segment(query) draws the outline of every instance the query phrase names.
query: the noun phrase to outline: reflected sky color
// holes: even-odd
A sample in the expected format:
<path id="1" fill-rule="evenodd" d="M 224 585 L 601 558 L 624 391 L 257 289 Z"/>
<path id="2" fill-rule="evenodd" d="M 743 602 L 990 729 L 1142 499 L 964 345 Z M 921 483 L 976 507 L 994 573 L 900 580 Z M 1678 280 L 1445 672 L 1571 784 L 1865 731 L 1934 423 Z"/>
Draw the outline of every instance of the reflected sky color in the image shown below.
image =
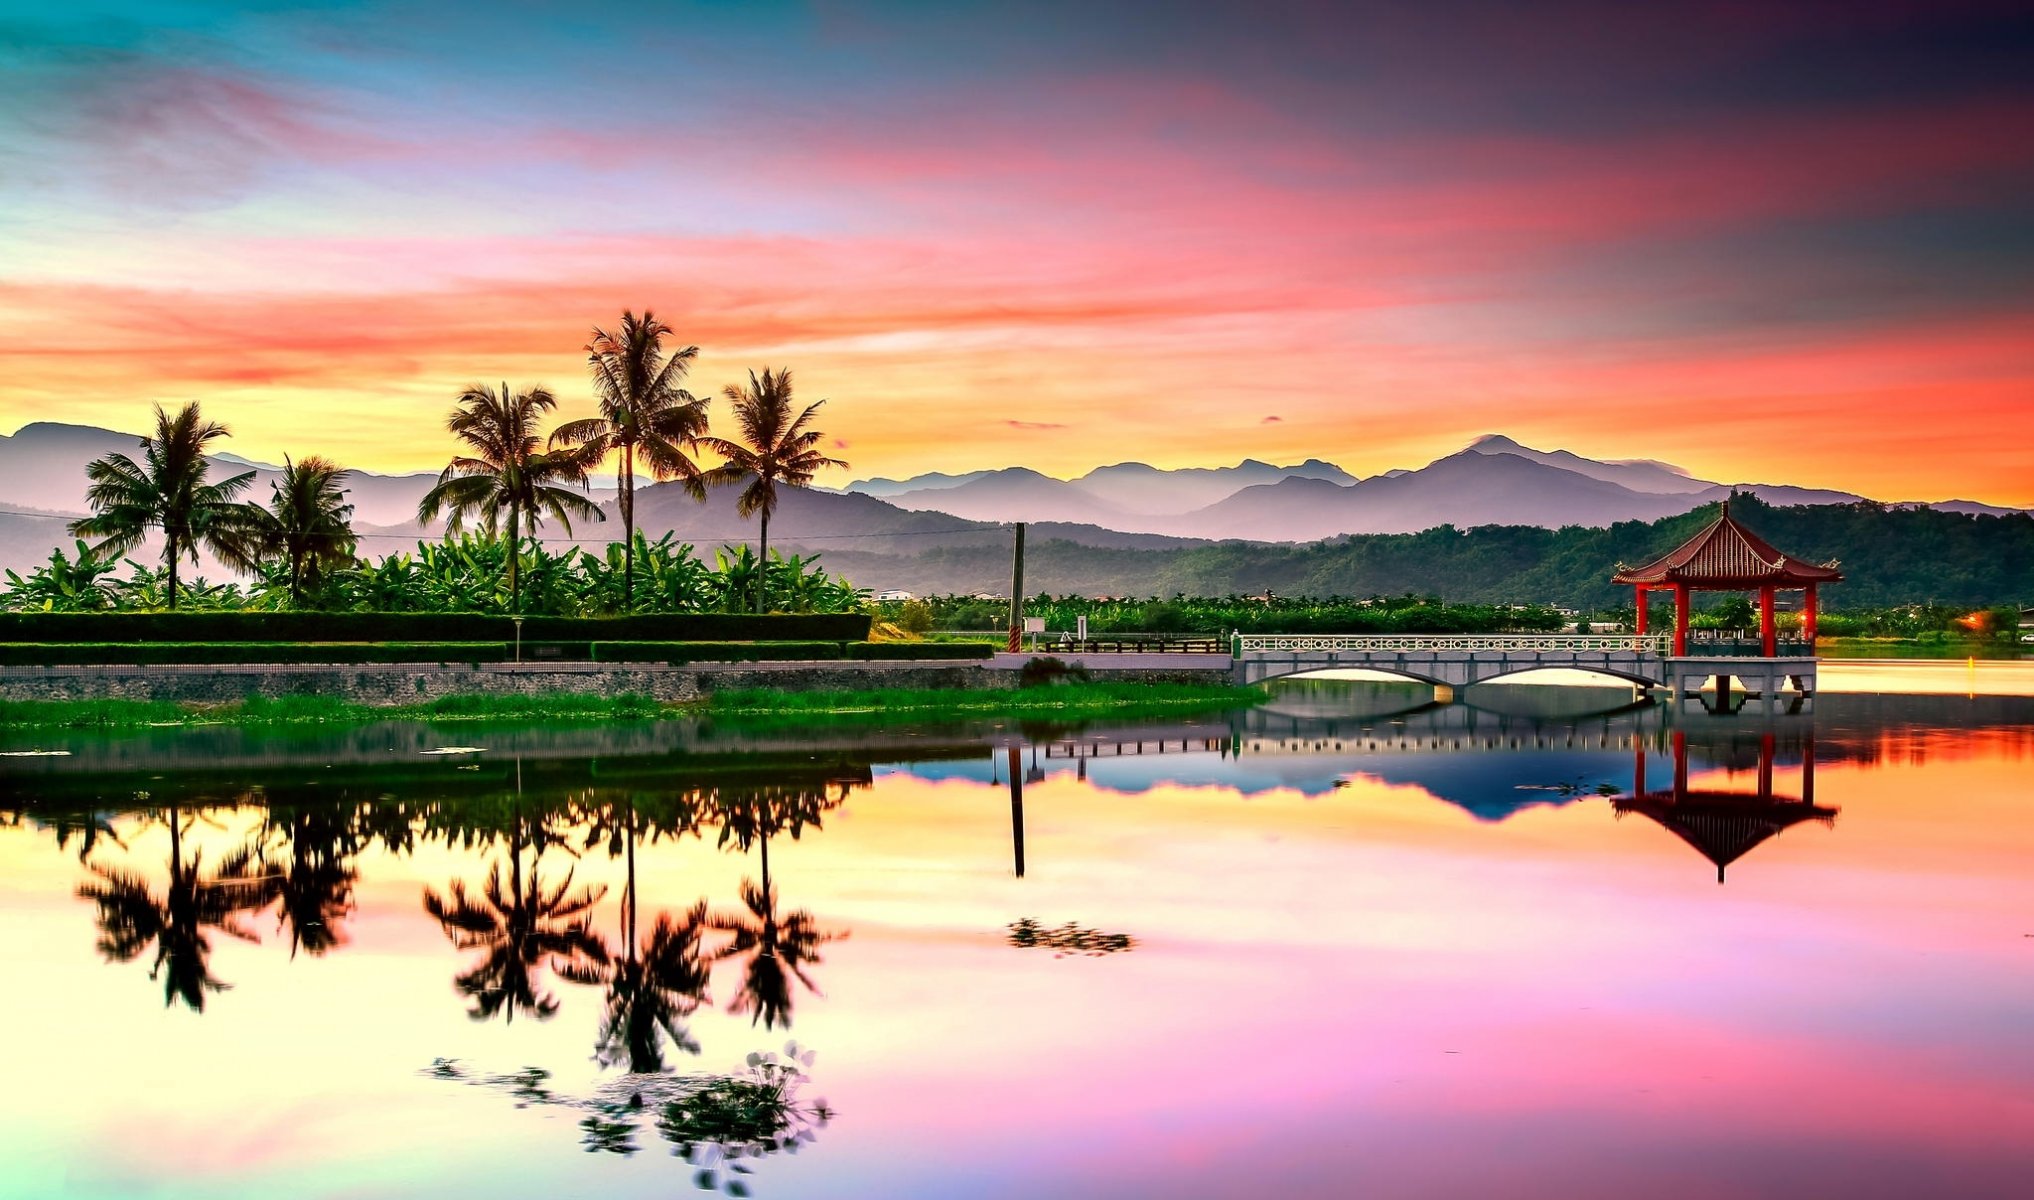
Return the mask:
<path id="1" fill-rule="evenodd" d="M 475 379 L 550 383 L 575 416 L 590 403 L 579 351 L 590 325 L 648 305 L 703 349 L 695 376 L 709 393 L 750 367 L 792 365 L 859 475 L 1023 465 L 1069 475 L 1121 454 L 1168 466 L 1325 455 L 1364 475 L 1425 462 L 1493 429 L 1598 457 L 1671 457 L 1707 478 L 1841 487 L 1885 498 L 2033 503 L 2025 439 L 1996 435 L 2024 420 L 2031 379 L 2029 24 L 2024 6 L 1988 0 L 1858 5 L 1005 4 L 574 4 L 94 2 L 0 12 L 0 429 L 39 419 L 138 427 L 144 401 L 198 399 L 236 431 L 235 451 L 271 460 L 317 451 L 379 471 L 443 466 L 442 410 Z"/>
<path id="2" fill-rule="evenodd" d="M 1049 757 L 1055 745 L 1154 746 L 1177 727 L 1093 728 L 1034 738 L 1042 772 L 1022 789 L 1027 874 L 1013 877 L 1007 755 L 989 747 L 940 766 L 877 754 L 871 781 L 800 837 L 772 839 L 770 873 L 785 902 L 848 937 L 827 945 L 789 1033 L 818 1052 L 813 1088 L 843 1114 L 810 1149 L 759 1168 L 758 1195 L 1584 1196 L 1661 1195 L 2013 1196 L 2034 1168 L 2034 1048 L 2024 1035 L 2034 980 L 2034 828 L 2022 784 L 2034 743 L 2034 702 L 1826 698 L 1815 718 L 1684 720 L 1691 790 L 1754 793 L 1760 734 L 1775 733 L 1774 793 L 1799 794 L 1805 733 L 1815 739 L 1817 803 L 1841 810 L 1833 825 L 1799 824 L 1753 850 L 1718 888 L 1711 865 L 1654 821 L 1614 813 L 1593 783 L 1629 789 L 1634 744 L 1645 745 L 1654 788 L 1672 775 L 1660 715 L 1507 717 L 1558 749 L 1291 755 L 1343 782 L 1317 791 L 1268 772 L 1274 717 L 1238 718 L 1227 754 L 1193 750 L 1078 763 Z M 99 962 L 75 849 L 26 824 L 0 829 L 0 949 L 10 966 L 0 1017 L 20 1031 L 0 1112 L 1 1193 L 26 1196 L 488 1195 L 667 1195 L 690 1185 L 656 1140 L 628 1161 L 580 1152 L 571 1117 L 418 1074 L 438 1056 L 503 1071 L 539 1064 L 563 1087 L 590 1088 L 598 992 L 553 981 L 563 1005 L 554 1020 L 471 1023 L 449 982 L 462 961 L 418 904 L 422 889 L 480 877 L 501 853 L 426 843 L 408 855 L 366 852 L 346 946 L 291 962 L 270 913 L 253 918 L 261 945 L 218 938 L 212 967 L 233 985 L 198 1014 L 164 1006 L 145 965 Z M 645 917 L 704 898 L 725 909 L 758 858 L 715 849 L 711 837 L 643 845 L 638 867 Z M 680 1070 L 726 1070 L 784 1039 L 725 1011 L 735 973 L 722 963 Z M 1134 935 L 1133 951 L 1089 959 L 1007 946 L 1004 927 L 1025 917 Z M 130 774 L 9 764 L 10 805 L 51 794 L 57 774 L 113 790 L 145 775 L 135 752 Z M 542 861 L 608 891 L 593 920 L 613 932 L 624 867 L 598 849 Z M 266 773 L 279 797 L 341 758 L 316 742 L 280 748 Z M 135 832 L 95 861 L 135 863 L 159 886 L 167 834 L 123 819 Z M 1589 786 L 1496 816 L 1475 802 L 1559 779 L 1556 767 Z M 256 813 L 218 809 L 190 837 L 210 855 L 237 841 Z M 1417 737 L 1338 692 L 1348 702 L 1354 737 Z M 401 784 L 410 795 L 466 786 L 444 762 L 442 782 Z M 559 758 L 525 781 L 568 774 Z"/>

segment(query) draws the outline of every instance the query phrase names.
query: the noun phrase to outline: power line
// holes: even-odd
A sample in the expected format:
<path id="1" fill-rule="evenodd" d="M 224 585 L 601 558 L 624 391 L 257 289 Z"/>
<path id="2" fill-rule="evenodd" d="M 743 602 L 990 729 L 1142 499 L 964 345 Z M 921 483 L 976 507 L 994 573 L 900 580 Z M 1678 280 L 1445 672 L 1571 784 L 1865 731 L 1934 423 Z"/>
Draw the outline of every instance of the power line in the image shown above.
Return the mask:
<path id="1" fill-rule="evenodd" d="M 803 541 L 922 536 L 941 536 L 966 533 L 989 533 L 999 531 L 1002 527 L 994 524 L 944 529 L 825 534 L 779 534 L 781 540 Z M 672 534 L 691 541 L 739 542 L 757 540 L 755 531 L 728 533 L 678 535 L 674 529 Z M 415 534 L 385 532 L 355 533 L 356 540 L 395 540 L 413 542 L 432 540 L 422 531 Z M 71 514 L 36 512 L 0 508 L 0 515 L 66 521 L 81 519 Z M 591 539 L 574 536 L 547 536 L 525 535 L 525 540 L 543 543 L 580 544 Z"/>

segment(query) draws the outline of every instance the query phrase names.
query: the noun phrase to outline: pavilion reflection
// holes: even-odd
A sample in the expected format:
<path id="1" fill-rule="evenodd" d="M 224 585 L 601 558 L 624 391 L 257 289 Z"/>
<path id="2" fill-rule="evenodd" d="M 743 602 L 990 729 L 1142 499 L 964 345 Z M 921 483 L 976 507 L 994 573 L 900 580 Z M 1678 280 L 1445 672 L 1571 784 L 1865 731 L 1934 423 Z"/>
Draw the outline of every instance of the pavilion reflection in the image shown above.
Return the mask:
<path id="1" fill-rule="evenodd" d="M 1694 848 L 1716 866 L 1718 885 L 1725 882 L 1727 868 L 1761 844 L 1796 825 L 1813 821 L 1832 828 L 1839 809 L 1815 803 L 1815 746 L 1812 725 L 1800 732 L 1799 796 L 1781 795 L 1774 790 L 1778 737 L 1773 729 L 1764 730 L 1757 739 L 1755 785 L 1750 791 L 1690 786 L 1688 734 L 1677 728 L 1670 735 L 1672 773 L 1670 786 L 1658 789 L 1649 783 L 1645 745 L 1636 748 L 1631 792 L 1611 799 L 1617 818 L 1633 813 L 1649 818 Z"/>

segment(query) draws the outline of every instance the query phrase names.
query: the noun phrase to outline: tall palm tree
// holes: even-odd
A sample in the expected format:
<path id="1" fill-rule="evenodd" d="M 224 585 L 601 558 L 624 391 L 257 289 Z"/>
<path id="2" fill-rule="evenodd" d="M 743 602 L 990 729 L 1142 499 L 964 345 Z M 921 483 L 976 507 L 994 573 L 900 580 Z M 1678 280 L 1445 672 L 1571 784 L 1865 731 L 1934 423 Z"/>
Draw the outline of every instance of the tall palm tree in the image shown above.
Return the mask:
<path id="1" fill-rule="evenodd" d="M 199 549 L 208 549 L 234 570 L 253 570 L 256 558 L 250 535 L 250 509 L 235 500 L 254 478 L 252 470 L 211 484 L 207 444 L 231 434 L 224 425 L 203 420 L 197 402 L 188 403 L 173 415 L 157 406 L 155 433 L 141 439 L 142 462 L 118 452 L 89 463 L 87 501 L 95 514 L 68 525 L 72 536 L 103 539 L 92 549 L 101 560 L 125 555 L 142 543 L 152 528 L 164 536 L 163 560 L 167 571 L 167 608 L 176 608 L 179 562 L 187 557 L 195 564 Z"/>
<path id="2" fill-rule="evenodd" d="M 791 372 L 788 368 L 774 373 L 766 367 L 759 377 L 751 370 L 749 386 L 730 385 L 723 391 L 732 404 L 741 441 L 705 436 L 697 444 L 722 456 L 727 461 L 704 476 L 709 484 L 747 483 L 736 503 L 740 517 L 760 516 L 757 612 L 766 608 L 768 565 L 768 526 L 777 503 L 779 486 L 808 487 L 818 470 L 830 466 L 847 467 L 849 463 L 826 456 L 817 449 L 824 436 L 807 425 L 826 401 L 815 402 L 794 415 Z"/>
<path id="3" fill-rule="evenodd" d="M 263 873 L 246 847 L 224 858 L 215 870 L 206 873 L 200 852 L 185 861 L 182 851 L 183 815 L 172 805 L 168 817 L 171 845 L 168 886 L 159 898 L 138 873 L 93 864 L 95 879 L 80 886 L 76 894 L 97 904 L 98 950 L 110 962 L 133 962 L 151 943 L 157 948 L 149 979 L 163 979 L 165 1007 L 180 999 L 192 1011 L 202 1012 L 207 994 L 224 991 L 230 986 L 210 974 L 208 930 L 216 930 L 250 943 L 259 939 L 242 924 L 242 915 L 266 907 L 275 895 L 274 878 Z"/>
<path id="4" fill-rule="evenodd" d="M 468 1016 L 479 1022 L 501 1014 L 511 1023 L 518 1009 L 526 1009 L 543 1021 L 558 1009 L 557 999 L 539 988 L 535 973 L 545 965 L 569 977 L 587 962 L 604 962 L 608 951 L 591 929 L 588 915 L 605 888 L 572 889 L 572 871 L 554 886 L 546 887 L 534 862 L 526 883 L 520 858 L 524 843 L 524 822 L 518 817 L 511 835 L 509 877 L 505 885 L 501 863 L 495 863 L 479 896 L 469 894 L 460 880 L 451 884 L 448 898 L 427 887 L 423 904 L 459 950 L 481 950 L 480 957 L 454 978 L 458 990 L 473 1001 Z"/>
<path id="5" fill-rule="evenodd" d="M 512 394 L 504 382 L 499 392 L 482 384 L 463 391 L 447 421 L 447 429 L 468 447 L 469 453 L 454 457 L 419 503 L 418 520 L 427 523 L 446 513 L 449 531 L 456 533 L 467 519 L 477 516 L 489 534 L 506 528 L 511 609 L 520 608 L 520 547 L 524 520 L 533 532 L 547 513 L 569 532 L 573 515 L 604 521 L 604 514 L 590 499 L 559 484 L 585 485 L 590 461 L 581 451 L 540 452 L 537 419 L 557 406 L 554 394 L 539 386 Z"/>
<path id="6" fill-rule="evenodd" d="M 286 457 L 282 476 L 272 484 L 271 506 L 252 509 L 253 533 L 256 550 L 263 558 L 286 558 L 289 566 L 291 607 L 301 606 L 303 583 L 327 571 L 351 564 L 357 540 L 350 524 L 354 509 L 345 499 L 344 481 L 352 472 L 314 454 L 297 463 Z"/>
<path id="7" fill-rule="evenodd" d="M 632 608 L 635 472 L 638 456 L 655 480 L 678 479 L 695 499 L 705 500 L 700 470 L 687 453 L 707 431 L 707 405 L 680 386 L 699 349 L 690 345 L 666 355 L 661 342 L 674 331 L 646 309 L 640 318 L 625 310 L 619 330 L 612 333 L 595 326 L 587 349 L 601 415 L 566 423 L 550 434 L 551 446 L 578 446 L 594 461 L 618 454 L 618 510 L 624 525 L 624 607 Z"/>

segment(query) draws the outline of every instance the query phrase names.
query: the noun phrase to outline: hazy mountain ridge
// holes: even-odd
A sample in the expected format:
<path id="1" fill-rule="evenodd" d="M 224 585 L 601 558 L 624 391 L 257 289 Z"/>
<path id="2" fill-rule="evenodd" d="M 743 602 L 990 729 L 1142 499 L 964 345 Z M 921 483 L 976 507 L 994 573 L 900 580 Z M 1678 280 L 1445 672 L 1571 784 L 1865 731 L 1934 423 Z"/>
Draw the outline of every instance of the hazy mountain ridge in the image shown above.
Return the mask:
<path id="1" fill-rule="evenodd" d="M 1135 462 L 1117 463 L 1065 481 L 1026 468 L 857 482 L 845 490 L 783 489 L 771 529 L 772 545 L 804 553 L 823 552 L 839 570 L 854 562 L 865 585 L 913 587 L 965 562 L 966 590 L 1007 586 L 1007 521 L 1026 520 L 1035 545 L 1061 543 L 1130 557 L 1207 546 L 1212 542 L 1305 543 L 1351 535 L 1404 534 L 1445 526 L 1603 527 L 1672 517 L 1729 495 L 1734 486 L 1696 479 L 1670 465 L 1649 460 L 1598 462 L 1563 451 L 1537 451 L 1495 434 L 1418 469 L 1391 471 L 1362 480 L 1318 458 L 1287 467 L 1247 459 L 1233 467 L 1164 470 Z M 0 439 L 0 507 L 82 515 L 85 463 L 106 453 L 136 451 L 139 437 L 95 427 L 38 422 Z M 702 505 L 674 484 L 648 484 L 638 492 L 638 525 L 652 539 L 667 532 L 706 551 L 725 543 L 755 542 L 758 524 L 734 512 L 736 489 L 719 489 Z M 437 476 L 357 473 L 348 482 L 365 555 L 409 550 L 413 541 L 441 536 L 442 526 L 420 527 L 415 505 Z M 28 570 L 71 541 L 60 519 L 0 512 L 0 567 Z M 1852 493 L 1779 484 L 1733 485 L 1774 505 L 1842 505 L 1862 499 Z M 620 536 L 609 490 L 606 523 L 579 523 L 570 537 L 553 525 L 541 531 L 553 546 L 598 545 Z M 238 456 L 220 455 L 221 471 L 256 471 L 247 498 L 265 501 L 274 468 Z M 2023 511 L 1959 499 L 1935 506 L 1948 513 L 2015 514 Z M 858 488 L 929 483 L 882 497 Z M 1216 498 L 1179 512 L 1165 509 L 1205 495 Z"/>

